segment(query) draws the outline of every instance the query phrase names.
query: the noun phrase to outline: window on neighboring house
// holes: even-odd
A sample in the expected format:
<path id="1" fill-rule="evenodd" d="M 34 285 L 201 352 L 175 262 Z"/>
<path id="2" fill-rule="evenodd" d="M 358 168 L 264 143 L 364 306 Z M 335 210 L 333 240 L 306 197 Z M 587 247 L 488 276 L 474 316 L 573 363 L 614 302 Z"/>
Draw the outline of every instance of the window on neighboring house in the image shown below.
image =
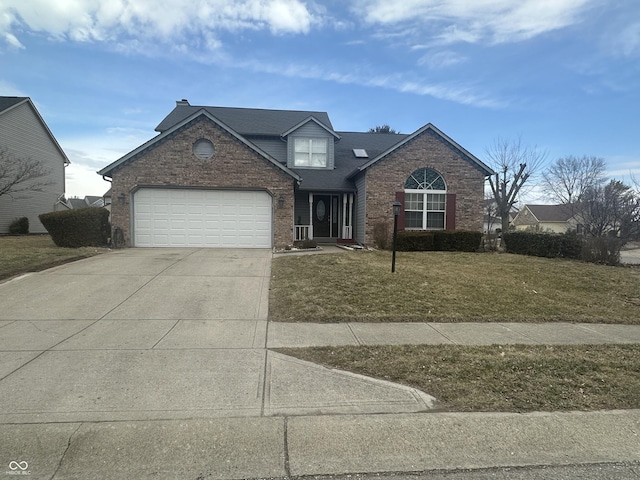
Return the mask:
<path id="1" fill-rule="evenodd" d="M 418 230 L 441 229 L 445 229 L 446 195 L 446 185 L 441 175 L 432 169 L 424 168 L 415 171 L 408 177 L 405 183 L 405 228 Z"/>
<path id="2" fill-rule="evenodd" d="M 327 166 L 328 152 L 328 142 L 326 138 L 301 138 L 299 137 L 294 139 L 294 167 L 317 167 L 319 168 Z"/>

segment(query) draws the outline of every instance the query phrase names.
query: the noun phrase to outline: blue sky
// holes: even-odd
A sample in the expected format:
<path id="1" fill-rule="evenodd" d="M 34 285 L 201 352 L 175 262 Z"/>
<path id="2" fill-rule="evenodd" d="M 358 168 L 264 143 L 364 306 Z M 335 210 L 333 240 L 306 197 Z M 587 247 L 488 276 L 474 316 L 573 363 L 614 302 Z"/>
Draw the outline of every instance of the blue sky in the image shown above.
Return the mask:
<path id="1" fill-rule="evenodd" d="M 480 159 L 486 159 L 485 149 L 497 138 L 521 138 L 523 143 L 547 152 L 548 161 L 567 155 L 593 155 L 605 158 L 611 176 L 628 181 L 631 173 L 640 178 L 640 5 L 637 0 L 355 0 L 349 1 L 259 0 L 1 0 L 0 5 L 0 95 L 30 96 L 73 164 L 67 170 L 67 194 L 71 196 L 100 195 L 110 187 L 95 172 L 154 136 L 154 127 L 173 109 L 176 100 L 186 98 L 194 105 L 206 105 L 327 111 L 337 131 L 361 131 L 386 123 L 403 133 L 411 133 L 430 121 Z"/>

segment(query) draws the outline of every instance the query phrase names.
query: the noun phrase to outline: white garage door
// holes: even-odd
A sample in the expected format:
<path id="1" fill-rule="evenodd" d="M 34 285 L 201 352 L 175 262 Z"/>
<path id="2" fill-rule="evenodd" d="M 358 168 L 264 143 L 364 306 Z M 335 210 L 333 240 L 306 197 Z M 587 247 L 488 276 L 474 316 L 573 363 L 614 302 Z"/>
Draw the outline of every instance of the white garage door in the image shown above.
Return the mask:
<path id="1" fill-rule="evenodd" d="M 272 244 L 272 231 L 271 196 L 265 192 L 220 190 L 168 189 L 143 188 L 134 193 L 134 245 L 140 247 L 195 247 L 270 248 Z"/>

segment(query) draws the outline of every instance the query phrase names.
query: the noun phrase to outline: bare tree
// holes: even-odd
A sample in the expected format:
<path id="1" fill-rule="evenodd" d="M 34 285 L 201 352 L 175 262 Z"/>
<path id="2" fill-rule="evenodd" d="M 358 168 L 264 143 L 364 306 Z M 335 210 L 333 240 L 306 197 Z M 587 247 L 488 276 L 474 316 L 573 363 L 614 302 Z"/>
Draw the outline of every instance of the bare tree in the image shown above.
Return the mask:
<path id="1" fill-rule="evenodd" d="M 31 191 L 42 191 L 42 188 L 53 183 L 43 179 L 49 174 L 49 170 L 45 168 L 41 161 L 30 158 L 24 158 L 18 157 L 12 153 L 5 146 L 0 146 L 0 196 L 6 195 L 13 196 L 22 192 Z"/>
<path id="2" fill-rule="evenodd" d="M 534 147 L 524 146 L 519 138 L 512 140 L 497 138 L 485 151 L 490 164 L 496 173 L 488 178 L 492 193 L 495 200 L 498 216 L 501 217 L 502 231 L 507 233 L 509 226 L 509 215 L 514 204 L 518 202 L 519 194 L 524 193 L 523 189 L 532 176 L 538 171 L 545 159 L 547 154 Z"/>
<path id="3" fill-rule="evenodd" d="M 623 243 L 636 238 L 640 235 L 640 194 L 627 185 L 617 180 L 612 180 L 606 185 L 589 188 L 584 193 L 579 214 L 588 234 L 595 237 L 611 236 L 619 238 Z"/>
<path id="4" fill-rule="evenodd" d="M 604 184 L 605 180 L 606 163 L 604 159 L 598 157 L 585 155 L 581 157 L 570 156 L 559 158 L 548 167 L 542 174 L 545 189 L 552 198 L 559 203 L 570 205 L 573 209 L 574 204 L 579 203 L 588 190 L 599 187 Z"/>
<path id="5" fill-rule="evenodd" d="M 484 205 L 484 226 L 486 229 L 484 239 L 486 239 L 486 247 L 490 250 L 495 250 L 497 246 L 497 236 L 495 232 L 496 220 L 498 216 L 497 213 L 497 208 L 493 194 L 485 194 Z"/>

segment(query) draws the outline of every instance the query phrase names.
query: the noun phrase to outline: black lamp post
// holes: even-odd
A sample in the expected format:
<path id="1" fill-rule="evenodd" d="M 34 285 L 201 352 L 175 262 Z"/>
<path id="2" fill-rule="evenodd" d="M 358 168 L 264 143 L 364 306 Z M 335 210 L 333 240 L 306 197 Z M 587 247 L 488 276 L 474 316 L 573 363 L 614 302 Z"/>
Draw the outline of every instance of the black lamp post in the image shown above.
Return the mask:
<path id="1" fill-rule="evenodd" d="M 396 249 L 397 230 L 398 218 L 402 205 L 398 200 L 393 202 L 394 226 L 393 234 L 392 249 L 392 273 L 396 272 L 395 271 Z"/>

